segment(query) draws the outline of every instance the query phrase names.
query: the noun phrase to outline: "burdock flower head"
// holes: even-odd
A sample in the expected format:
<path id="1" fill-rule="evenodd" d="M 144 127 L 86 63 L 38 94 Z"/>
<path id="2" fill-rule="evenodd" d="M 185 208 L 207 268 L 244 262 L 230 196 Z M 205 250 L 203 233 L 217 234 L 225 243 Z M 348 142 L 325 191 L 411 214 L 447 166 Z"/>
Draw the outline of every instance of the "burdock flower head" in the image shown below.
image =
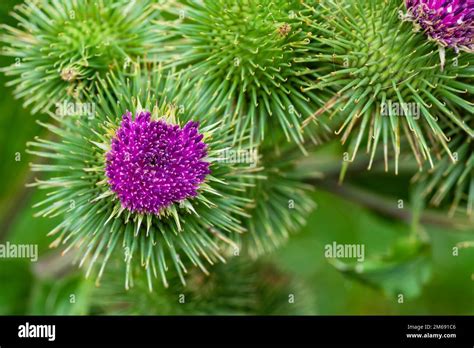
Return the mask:
<path id="1" fill-rule="evenodd" d="M 168 207 L 172 204 L 196 196 L 199 186 L 210 172 L 209 163 L 203 160 L 207 156 L 206 144 L 202 142 L 203 135 L 198 132 L 198 122 L 189 121 L 183 128 L 161 121 L 150 121 L 151 112 L 140 112 L 133 121 L 131 112 L 127 112 L 123 117 L 120 127 L 115 138 L 112 142 L 112 149 L 107 155 L 106 173 L 112 190 L 118 195 L 122 205 L 131 211 L 141 213 L 157 214 L 164 208 Z"/>
<path id="2" fill-rule="evenodd" d="M 150 70 L 134 72 L 133 77 L 112 74 L 106 79 L 99 79 L 98 94 L 89 100 L 96 104 L 95 118 L 67 117 L 53 116 L 60 127 L 49 123 L 43 125 L 58 136 L 57 142 L 37 139 L 29 144 L 31 153 L 57 160 L 52 164 L 32 164 L 32 171 L 52 171 L 56 174 L 46 180 L 38 180 L 32 185 L 51 190 L 47 198 L 36 205 L 44 208 L 37 214 L 44 216 L 63 216 L 63 221 L 50 233 L 57 237 L 52 246 L 65 245 L 65 252 L 75 247 L 81 265 L 87 265 L 87 275 L 99 264 L 98 280 L 102 275 L 109 260 L 116 250 L 125 262 L 126 288 L 133 286 L 134 276 L 143 272 L 151 289 L 153 278 L 160 278 L 167 287 L 167 275 L 170 270 L 184 282 L 188 266 L 196 266 L 206 273 L 209 265 L 223 260 L 229 251 L 238 247 L 234 236 L 247 231 L 241 220 L 249 215 L 245 209 L 252 201 L 243 194 L 260 169 L 247 164 L 220 160 L 222 154 L 232 148 L 233 129 L 221 123 L 209 123 L 195 108 L 201 96 L 192 83 L 175 72 L 164 72 L 158 67 Z M 253 150 L 242 145 L 238 150 L 249 151 Z"/>
<path id="3" fill-rule="evenodd" d="M 457 51 L 462 50 L 470 52 L 474 52 L 474 0 L 406 0 L 406 4 L 409 17 L 416 22 L 423 31 L 432 39 L 438 42 L 444 47 L 451 47 Z"/>

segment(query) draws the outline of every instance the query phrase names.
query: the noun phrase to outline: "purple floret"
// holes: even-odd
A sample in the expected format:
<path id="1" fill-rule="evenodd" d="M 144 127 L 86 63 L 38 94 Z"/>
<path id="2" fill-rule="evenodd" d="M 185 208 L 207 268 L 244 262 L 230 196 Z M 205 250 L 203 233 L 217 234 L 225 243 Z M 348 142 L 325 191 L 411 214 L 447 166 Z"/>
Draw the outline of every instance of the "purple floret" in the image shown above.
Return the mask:
<path id="1" fill-rule="evenodd" d="M 182 128 L 177 125 L 169 124 L 163 121 L 150 121 L 150 112 L 140 112 L 133 121 L 131 112 L 126 112 L 115 137 L 112 141 L 112 148 L 107 154 L 106 174 L 112 191 L 116 193 L 123 207 L 133 212 L 142 213 L 157 214 L 163 209 L 175 203 L 197 195 L 199 186 L 210 172 L 209 163 L 203 160 L 207 155 L 207 145 L 202 141 L 203 135 L 198 132 L 199 123 L 190 121 Z"/>
<path id="2" fill-rule="evenodd" d="M 456 51 L 463 50 L 472 52 L 474 49 L 474 0 L 406 0 L 406 5 L 410 15 L 420 26 L 431 39 L 438 41 L 441 45 L 454 48 Z"/>

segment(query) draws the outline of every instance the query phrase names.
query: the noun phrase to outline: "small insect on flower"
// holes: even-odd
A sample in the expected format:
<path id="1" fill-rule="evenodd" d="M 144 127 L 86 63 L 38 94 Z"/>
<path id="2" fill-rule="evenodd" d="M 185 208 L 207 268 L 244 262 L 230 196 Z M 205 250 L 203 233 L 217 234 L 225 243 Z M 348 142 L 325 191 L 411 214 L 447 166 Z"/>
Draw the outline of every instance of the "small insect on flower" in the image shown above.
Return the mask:
<path id="1" fill-rule="evenodd" d="M 278 28 L 278 32 L 280 36 L 284 37 L 288 35 L 289 34 L 291 30 L 291 26 L 289 24 L 285 23 Z"/>
<path id="2" fill-rule="evenodd" d="M 131 211 L 138 213 L 158 214 L 162 209 L 168 207 L 172 204 L 197 196 L 199 186 L 210 172 L 209 163 L 203 160 L 207 154 L 207 145 L 202 142 L 203 135 L 198 132 L 198 122 L 189 121 L 182 129 L 177 125 L 168 124 L 163 121 L 150 121 L 150 112 L 142 112 L 137 115 L 136 119 L 132 121 L 132 114 L 127 111 L 115 138 L 112 142 L 112 149 L 107 155 L 106 173 L 112 190 L 118 195 L 122 205 Z"/>

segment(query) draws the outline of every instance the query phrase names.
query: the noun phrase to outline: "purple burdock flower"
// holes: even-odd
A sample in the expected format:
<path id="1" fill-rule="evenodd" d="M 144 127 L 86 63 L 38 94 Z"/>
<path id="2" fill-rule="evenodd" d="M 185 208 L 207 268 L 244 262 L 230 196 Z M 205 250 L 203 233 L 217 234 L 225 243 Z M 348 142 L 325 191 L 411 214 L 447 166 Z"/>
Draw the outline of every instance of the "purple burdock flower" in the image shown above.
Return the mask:
<path id="1" fill-rule="evenodd" d="M 427 35 L 432 39 L 437 41 L 444 47 L 450 47 L 454 48 L 456 52 L 462 50 L 470 52 L 474 52 L 474 0 L 406 0 L 409 17 L 416 22 Z"/>
<path id="2" fill-rule="evenodd" d="M 210 172 L 209 163 L 203 160 L 207 155 L 207 145 L 202 141 L 203 137 L 198 131 L 199 123 L 190 121 L 183 127 L 161 121 L 150 121 L 150 112 L 140 112 L 133 121 L 132 114 L 128 112 L 123 115 L 123 119 L 115 137 L 112 141 L 112 148 L 107 154 L 106 174 L 112 191 L 116 193 L 123 207 L 133 212 L 155 214 L 174 203 L 196 196 L 199 186 Z"/>

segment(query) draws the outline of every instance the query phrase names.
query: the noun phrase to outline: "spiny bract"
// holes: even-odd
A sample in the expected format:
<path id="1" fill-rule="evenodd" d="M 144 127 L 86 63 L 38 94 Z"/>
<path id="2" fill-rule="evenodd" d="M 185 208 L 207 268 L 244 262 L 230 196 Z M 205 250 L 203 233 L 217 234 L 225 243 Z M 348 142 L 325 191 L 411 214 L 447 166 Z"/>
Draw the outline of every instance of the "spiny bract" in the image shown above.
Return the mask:
<path id="1" fill-rule="evenodd" d="M 165 10 L 181 17 L 175 21 L 162 21 L 157 24 L 163 33 L 163 45 L 154 50 L 160 58 L 168 57 L 168 64 L 181 66 L 187 69 L 190 74 L 203 79 L 202 86 L 204 99 L 209 100 L 208 105 L 202 104 L 203 111 L 210 106 L 221 111 L 218 115 L 224 114 L 225 121 L 235 128 L 234 139 L 238 142 L 247 131 L 251 131 L 251 140 L 259 141 L 267 137 L 271 137 L 278 131 L 283 131 L 287 139 L 302 144 L 303 140 L 300 128 L 300 121 L 311 114 L 320 102 L 319 96 L 311 91 L 303 93 L 301 88 L 305 81 L 305 66 L 298 62 L 310 52 L 309 39 L 296 13 L 302 9 L 300 1 L 294 0 L 209 0 L 203 1 L 187 0 L 164 6 Z"/>
<path id="2" fill-rule="evenodd" d="M 255 262 L 239 256 L 230 258 L 228 264 L 218 264 L 212 267 L 210 275 L 206 275 L 193 269 L 186 275 L 187 286 L 183 287 L 179 280 L 170 276 L 170 289 L 157 289 L 150 293 L 148 288 L 146 278 L 142 276 L 135 279 L 134 287 L 128 291 L 124 290 L 120 279 L 115 272 L 106 275 L 108 281 L 96 290 L 93 297 L 93 311 L 101 313 L 109 313 L 124 315 L 226 315 L 268 315 L 309 314 L 310 302 L 309 293 L 303 283 L 278 269 L 275 265 L 265 262 Z"/>
<path id="3" fill-rule="evenodd" d="M 420 173 L 413 179 L 418 180 L 423 189 L 423 195 L 429 199 L 429 203 L 435 206 L 439 206 L 450 203 L 450 215 L 452 215 L 457 211 L 465 212 L 470 218 L 474 217 L 474 138 L 464 134 L 452 134 L 453 141 L 449 144 L 455 159 L 454 164 L 446 155 L 439 161 L 434 168 L 427 173 Z"/>
<path id="4" fill-rule="evenodd" d="M 109 70 L 118 70 L 135 63 L 137 57 L 141 57 L 159 41 L 150 22 L 158 15 L 150 0 L 143 0 L 130 2 L 125 0 L 39 0 L 26 2 L 17 6 L 17 10 L 11 14 L 18 20 L 18 28 L 4 25 L 5 32 L 1 39 L 6 45 L 1 53 L 15 58 L 15 63 L 1 70 L 7 74 L 16 77 L 7 84 L 15 86 L 15 96 L 24 99 L 24 106 L 33 104 L 33 112 L 49 109 L 57 103 L 61 103 L 66 99 L 72 99 L 89 91 L 98 75 L 103 77 Z"/>
<path id="5" fill-rule="evenodd" d="M 316 206 L 311 196 L 313 187 L 303 181 L 311 176 L 317 176 L 317 173 L 308 173 L 298 168 L 298 160 L 302 158 L 300 151 L 288 144 L 278 148 L 263 145 L 259 148 L 258 165 L 263 168 L 258 174 L 264 178 L 254 178 L 254 185 L 247 191 L 247 196 L 253 200 L 247 210 L 250 217 L 242 221 L 249 232 L 236 237 L 243 252 L 247 253 L 253 258 L 272 252 L 286 243 L 292 233 L 295 233 L 305 226 L 308 217 Z"/>
<path id="6" fill-rule="evenodd" d="M 318 53 L 307 59 L 319 65 L 319 78 L 304 90 L 334 89 L 334 95 L 315 116 L 331 110 L 330 117 L 340 121 L 335 134 L 342 134 L 342 143 L 348 142 L 349 162 L 354 160 L 360 147 L 365 145 L 370 157 L 369 170 L 381 143 L 383 147 L 386 171 L 388 168 L 388 156 L 394 156 L 396 173 L 403 144 L 410 147 L 420 167 L 427 161 L 432 168 L 434 164 L 433 149 L 440 147 L 452 157 L 448 145 L 449 139 L 442 130 L 445 124 L 453 124 L 472 136 L 473 130 L 453 111 L 457 106 L 472 115 L 474 111 L 474 105 L 468 98 L 474 91 L 474 87 L 463 79 L 473 75 L 474 57 L 467 53 L 457 55 L 451 50 L 446 53 L 446 67 L 442 70 L 436 44 L 429 41 L 422 33 L 414 31 L 412 23 L 400 19 L 400 11 L 406 11 L 403 2 L 396 0 L 359 0 L 349 1 L 329 0 L 320 3 L 316 8 L 309 7 L 303 14 L 306 22 L 313 31 L 315 49 Z"/>
<path id="7" fill-rule="evenodd" d="M 52 164 L 32 164 L 32 171 L 54 171 L 55 175 L 46 180 L 38 180 L 32 185 L 49 190 L 48 197 L 36 205 L 43 208 L 37 215 L 48 216 L 63 215 L 63 221 L 50 233 L 58 236 L 53 245 L 67 244 L 66 252 L 76 246 L 82 264 L 89 263 L 87 274 L 91 272 L 95 263 L 103 263 L 98 274 L 99 280 L 114 249 L 122 249 L 126 265 L 126 286 L 129 287 L 132 276 L 132 265 L 139 264 L 143 267 L 151 287 L 153 278 L 160 277 L 166 286 L 166 274 L 171 264 L 183 282 L 184 262 L 197 266 L 207 273 L 205 262 L 212 264 L 218 260 L 223 261 L 222 253 L 234 244 L 228 237 L 245 231 L 238 219 L 246 215 L 243 208 L 251 202 L 241 194 L 257 169 L 244 164 L 221 161 L 222 152 L 231 147 L 232 130 L 219 124 L 200 124 L 198 133 L 197 125 L 188 121 L 199 120 L 194 108 L 198 102 L 193 93 L 193 85 L 171 72 L 163 72 L 157 67 L 151 72 L 139 71 L 130 76 L 112 75 L 106 80 L 100 80 L 99 94 L 89 101 L 97 104 L 95 118 L 52 116 L 59 125 L 43 124 L 58 137 L 56 141 L 37 139 L 29 144 L 30 152 L 39 156 L 57 160 Z M 159 190 L 151 193 L 144 188 L 128 191 L 126 200 L 120 193 L 119 181 L 132 179 L 142 183 L 143 178 L 134 174 L 127 178 L 120 173 L 110 174 L 118 166 L 132 174 L 135 169 L 151 175 L 172 175 L 159 170 L 173 168 L 173 163 L 159 163 L 160 159 L 152 156 L 156 151 L 164 150 L 173 155 L 170 161 L 184 156 L 180 170 L 184 170 L 193 150 L 204 149 L 205 144 L 207 155 L 202 159 L 201 170 L 191 179 L 192 189 L 183 195 L 175 193 L 182 189 L 177 182 L 175 187 L 162 187 L 152 178 L 148 188 Z M 175 137 L 171 144 L 155 139 L 150 132 L 147 139 L 158 142 L 145 144 L 141 133 L 135 132 L 128 138 L 121 133 L 120 127 L 132 127 L 127 121 L 119 126 L 126 109 L 138 116 L 134 122 L 172 125 L 176 131 L 187 132 L 188 139 L 179 144 Z M 112 160 L 114 151 L 120 151 L 115 142 L 118 137 L 135 148 L 121 164 Z M 155 201 L 157 207 L 133 204 L 155 195 L 161 189 L 171 194 L 172 199 L 164 203 Z M 184 146 L 179 149 L 172 146 Z"/>

